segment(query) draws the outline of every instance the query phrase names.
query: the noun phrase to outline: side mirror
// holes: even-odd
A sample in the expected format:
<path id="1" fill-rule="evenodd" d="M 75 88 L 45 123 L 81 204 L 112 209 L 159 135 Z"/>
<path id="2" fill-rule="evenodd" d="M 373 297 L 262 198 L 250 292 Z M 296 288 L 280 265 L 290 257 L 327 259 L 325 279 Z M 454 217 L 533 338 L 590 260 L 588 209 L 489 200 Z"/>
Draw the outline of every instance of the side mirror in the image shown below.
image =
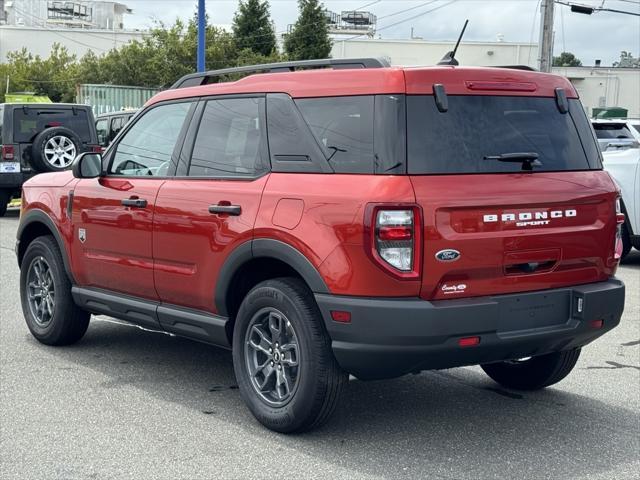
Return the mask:
<path id="1" fill-rule="evenodd" d="M 74 161 L 72 168 L 72 171 L 75 178 L 96 178 L 102 175 L 102 156 L 100 153 L 90 152 L 85 152 L 78 155 Z"/>

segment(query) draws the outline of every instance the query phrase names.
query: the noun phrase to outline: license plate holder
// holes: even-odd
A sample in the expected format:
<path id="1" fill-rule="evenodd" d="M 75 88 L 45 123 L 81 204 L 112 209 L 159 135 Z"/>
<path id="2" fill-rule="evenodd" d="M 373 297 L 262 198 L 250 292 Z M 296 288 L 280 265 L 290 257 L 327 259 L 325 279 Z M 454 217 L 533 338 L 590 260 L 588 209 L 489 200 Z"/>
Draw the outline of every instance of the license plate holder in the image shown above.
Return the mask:
<path id="1" fill-rule="evenodd" d="M 21 171 L 21 167 L 19 162 L 0 162 L 0 173 L 20 173 Z"/>
<path id="2" fill-rule="evenodd" d="M 510 296 L 501 300 L 499 311 L 499 321 L 498 330 L 503 332 L 545 327 L 565 324 L 571 316 L 571 296 L 570 291 L 561 291 L 559 292 L 528 294 Z"/>

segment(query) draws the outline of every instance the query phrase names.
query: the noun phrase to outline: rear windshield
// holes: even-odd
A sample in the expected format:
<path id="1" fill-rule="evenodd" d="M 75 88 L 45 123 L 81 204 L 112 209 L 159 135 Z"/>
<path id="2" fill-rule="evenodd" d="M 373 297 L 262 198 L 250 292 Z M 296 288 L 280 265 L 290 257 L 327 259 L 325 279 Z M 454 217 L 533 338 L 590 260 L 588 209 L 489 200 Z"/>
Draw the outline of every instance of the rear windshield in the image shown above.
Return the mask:
<path id="1" fill-rule="evenodd" d="M 68 128 L 76 133 L 80 138 L 83 143 L 91 143 L 89 121 L 86 110 L 82 109 L 41 108 L 36 109 L 35 108 L 19 108 L 14 111 L 14 141 L 19 142 L 32 142 L 35 136 L 46 128 L 60 126 Z"/>
<path id="2" fill-rule="evenodd" d="M 600 156 L 596 142 L 581 104 L 576 100 L 569 100 L 569 113 L 563 115 L 558 109 L 554 98 L 490 96 L 448 96 L 448 109 L 445 113 L 438 110 L 433 95 L 407 96 L 407 123 L 408 173 L 413 174 L 485 173 L 516 172 L 522 171 L 525 164 L 518 155 L 512 155 L 509 162 L 509 154 L 527 154 L 522 156 L 527 157 L 538 156 L 533 166 L 533 171 L 555 171 L 601 169 Z"/>
<path id="3" fill-rule="evenodd" d="M 627 126 L 623 123 L 594 123 L 593 125 L 596 135 L 598 139 L 635 139 L 632 133 Z"/>

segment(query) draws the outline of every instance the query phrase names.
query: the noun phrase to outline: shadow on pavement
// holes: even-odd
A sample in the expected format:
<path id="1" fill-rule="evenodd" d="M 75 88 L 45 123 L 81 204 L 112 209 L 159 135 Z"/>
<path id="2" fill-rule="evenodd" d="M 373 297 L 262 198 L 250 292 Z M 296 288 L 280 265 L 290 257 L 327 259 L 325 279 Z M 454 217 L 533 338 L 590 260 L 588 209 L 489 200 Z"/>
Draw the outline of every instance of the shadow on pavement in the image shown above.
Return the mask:
<path id="1" fill-rule="evenodd" d="M 109 389 L 126 385 L 141 389 L 153 397 L 197 410 L 202 414 L 204 430 L 208 421 L 229 422 L 242 429 L 259 444 L 283 445 L 362 474 L 387 475 L 392 464 L 395 477 L 478 478 L 479 472 L 500 478 L 580 478 L 589 474 L 609 471 L 615 466 L 636 461 L 628 455 L 636 441 L 637 412 L 553 388 L 535 393 L 517 393 L 502 389 L 476 369 L 462 369 L 433 372 L 386 381 L 372 382 L 351 381 L 335 415 L 328 425 L 317 431 L 302 435 L 284 436 L 267 431 L 255 422 L 243 404 L 236 388 L 230 352 L 175 337 L 100 321 L 93 321 L 84 340 L 72 348 L 44 348 L 52 356 L 90 368 L 110 378 L 99 387 Z"/>
<path id="2" fill-rule="evenodd" d="M 632 249 L 631 251 L 621 264 L 624 267 L 640 267 L 640 251 L 635 249 Z"/>
<path id="3" fill-rule="evenodd" d="M 7 210 L 4 217 L 2 218 L 8 218 L 8 219 L 12 218 L 19 219 L 20 213 L 20 208 L 11 207 L 7 209 Z"/>

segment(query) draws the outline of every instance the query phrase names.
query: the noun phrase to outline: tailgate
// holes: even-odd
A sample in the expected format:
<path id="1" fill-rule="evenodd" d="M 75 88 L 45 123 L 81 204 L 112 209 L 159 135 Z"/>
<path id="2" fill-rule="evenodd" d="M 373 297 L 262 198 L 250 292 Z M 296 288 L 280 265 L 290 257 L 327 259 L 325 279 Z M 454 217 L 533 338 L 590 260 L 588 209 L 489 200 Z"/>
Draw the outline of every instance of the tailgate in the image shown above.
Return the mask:
<path id="1" fill-rule="evenodd" d="M 616 224 L 615 200 L 617 193 L 607 173 L 600 171 L 546 173 L 411 176 L 416 198 L 424 213 L 424 246 L 421 297 L 427 299 L 458 298 L 537 290 L 601 281 L 614 274 L 617 263 L 613 259 Z"/>

